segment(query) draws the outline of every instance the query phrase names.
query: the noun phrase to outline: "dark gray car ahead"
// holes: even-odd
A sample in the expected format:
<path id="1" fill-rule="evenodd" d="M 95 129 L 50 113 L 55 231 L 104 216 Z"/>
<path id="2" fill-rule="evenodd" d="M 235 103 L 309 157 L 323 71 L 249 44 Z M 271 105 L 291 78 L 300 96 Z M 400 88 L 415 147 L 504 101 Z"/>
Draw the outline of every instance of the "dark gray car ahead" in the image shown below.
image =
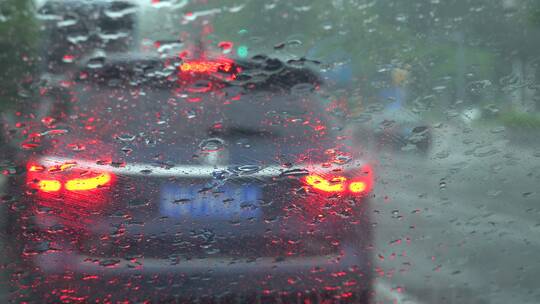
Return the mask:
<path id="1" fill-rule="evenodd" d="M 15 297 L 40 301 L 193 301 L 197 300 L 246 302 L 283 300 L 291 304 L 303 299 L 360 302 L 367 300 L 371 284 L 371 238 L 367 198 L 373 186 L 373 172 L 360 148 L 352 146 L 350 138 L 336 135 L 343 126 L 336 122 L 324 102 L 320 81 L 304 60 L 282 61 L 261 55 L 240 63 L 224 58 L 198 60 L 160 59 L 125 53 L 105 58 L 92 58 L 60 79 L 49 76 L 41 101 L 28 117 L 21 117 L 26 140 L 20 146 L 28 152 L 19 154 L 18 162 L 26 163 L 26 171 L 11 181 L 14 197 L 10 228 L 13 235 L 13 253 L 20 256 L 20 271 L 14 273 L 12 281 L 21 291 Z"/>

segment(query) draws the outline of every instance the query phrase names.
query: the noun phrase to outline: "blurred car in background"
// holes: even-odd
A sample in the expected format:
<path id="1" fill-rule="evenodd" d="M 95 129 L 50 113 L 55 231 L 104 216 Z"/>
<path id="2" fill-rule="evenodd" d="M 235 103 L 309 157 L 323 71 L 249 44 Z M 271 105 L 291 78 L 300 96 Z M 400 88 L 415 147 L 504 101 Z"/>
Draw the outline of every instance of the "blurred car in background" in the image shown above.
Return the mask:
<path id="1" fill-rule="evenodd" d="M 425 155 L 429 152 L 432 146 L 432 130 L 431 125 L 421 119 L 419 115 L 410 111 L 402 109 L 395 102 L 380 110 L 370 113 L 371 117 L 367 123 L 361 124 L 360 128 L 355 131 L 359 139 L 370 143 L 372 148 L 379 150 L 384 149 L 403 151 L 412 151 L 420 154 Z"/>
<path id="2" fill-rule="evenodd" d="M 42 29 L 39 41 L 42 66 L 41 71 L 51 73 L 63 73 L 82 58 L 97 52 L 127 52 L 135 47 L 138 39 L 137 5 L 135 1 L 127 0 L 115 0 L 111 1 L 101 0 L 84 1 L 78 0 L 47 0 L 39 7 L 38 16 L 41 22 Z"/>
<path id="3" fill-rule="evenodd" d="M 387 68 L 380 71 L 382 79 L 377 79 L 381 84 L 374 85 L 379 88 L 373 103 L 365 105 L 360 104 L 354 116 L 356 116 L 354 126 L 354 137 L 358 142 L 368 146 L 376 151 L 384 150 L 395 151 L 412 151 L 423 155 L 427 155 L 431 149 L 433 140 L 432 129 L 431 124 L 419 114 L 412 111 L 406 106 L 408 89 L 406 84 L 408 76 L 408 71 L 398 68 Z"/>

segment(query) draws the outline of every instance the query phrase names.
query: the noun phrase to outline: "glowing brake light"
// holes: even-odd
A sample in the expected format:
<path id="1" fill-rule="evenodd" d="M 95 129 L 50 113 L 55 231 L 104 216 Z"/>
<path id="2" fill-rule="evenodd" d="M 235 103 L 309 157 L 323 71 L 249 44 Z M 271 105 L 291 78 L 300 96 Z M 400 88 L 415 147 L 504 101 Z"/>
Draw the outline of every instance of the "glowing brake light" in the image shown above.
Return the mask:
<path id="1" fill-rule="evenodd" d="M 373 184 L 373 174 L 370 166 L 366 165 L 354 174 L 347 173 L 353 177 L 349 178 L 344 176 L 334 176 L 326 177 L 321 175 L 313 174 L 308 175 L 303 178 L 304 184 L 310 189 L 320 192 L 330 194 L 334 193 L 337 194 L 339 193 L 355 195 L 363 195 L 371 191 Z"/>
<path id="2" fill-rule="evenodd" d="M 305 181 L 307 184 L 315 189 L 320 190 L 324 192 L 342 192 L 345 188 L 344 183 L 347 179 L 344 177 L 335 177 L 330 180 L 328 180 L 318 175 L 309 175 L 305 177 Z"/>
<path id="3" fill-rule="evenodd" d="M 61 184 L 59 181 L 55 180 L 41 180 L 38 182 L 38 186 L 39 190 L 46 192 L 56 192 L 60 190 L 61 188 Z"/>
<path id="4" fill-rule="evenodd" d="M 180 69 L 182 72 L 205 73 L 215 73 L 219 71 L 227 72 L 231 71 L 233 67 L 232 62 L 223 60 L 219 61 L 209 61 L 200 60 L 196 61 L 191 61 L 185 62 L 180 65 Z"/>
<path id="5" fill-rule="evenodd" d="M 28 173 L 27 177 L 28 183 L 31 187 L 41 192 L 49 193 L 65 191 L 89 191 L 101 188 L 112 183 L 114 178 L 113 174 L 109 172 L 89 172 L 85 170 L 77 169 L 77 165 L 74 161 L 62 164 L 54 165 L 46 167 L 41 165 L 37 165 L 33 164 L 28 166 Z M 83 177 L 79 176 L 84 172 L 87 177 Z"/>
<path id="6" fill-rule="evenodd" d="M 31 165 L 28 170 L 31 172 L 41 172 L 45 170 L 45 167 L 37 165 Z"/>
<path id="7" fill-rule="evenodd" d="M 106 185 L 111 181 L 111 177 L 108 173 L 103 173 L 98 176 L 90 178 L 80 178 L 68 180 L 65 184 L 65 189 L 71 191 L 80 191 L 97 189 Z"/>
<path id="8" fill-rule="evenodd" d="M 353 193 L 360 193 L 364 192 L 367 188 L 367 186 L 365 182 L 359 181 L 354 181 L 356 182 L 351 182 L 349 185 L 349 190 Z"/>

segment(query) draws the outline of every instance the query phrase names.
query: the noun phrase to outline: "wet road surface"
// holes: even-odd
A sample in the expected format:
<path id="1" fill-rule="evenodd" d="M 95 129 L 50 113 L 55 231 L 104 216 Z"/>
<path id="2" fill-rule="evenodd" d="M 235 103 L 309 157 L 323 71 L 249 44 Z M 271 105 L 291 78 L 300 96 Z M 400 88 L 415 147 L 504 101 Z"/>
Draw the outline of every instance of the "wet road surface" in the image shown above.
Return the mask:
<path id="1" fill-rule="evenodd" d="M 540 242 L 538 236 L 540 229 L 540 147 L 509 141 L 507 136 L 498 129 L 452 127 L 442 126 L 437 129 L 435 147 L 427 158 L 404 153 L 381 151 L 378 186 L 374 206 L 374 222 L 377 226 L 375 247 L 378 264 L 379 281 L 395 294 L 402 294 L 403 299 L 409 298 L 421 303 L 540 303 L 540 292 L 537 287 L 540 270 L 537 254 L 540 250 Z"/>

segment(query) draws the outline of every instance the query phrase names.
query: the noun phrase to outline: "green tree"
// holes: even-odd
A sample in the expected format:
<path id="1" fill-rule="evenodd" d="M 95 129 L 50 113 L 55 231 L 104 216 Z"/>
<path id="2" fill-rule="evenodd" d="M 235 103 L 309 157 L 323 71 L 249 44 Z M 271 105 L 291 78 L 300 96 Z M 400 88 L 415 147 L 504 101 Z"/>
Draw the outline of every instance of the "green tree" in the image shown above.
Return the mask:
<path id="1" fill-rule="evenodd" d="M 33 1 L 29 0 L 4 0 L 0 2 L 0 48 L 2 51 L 0 53 L 0 108 L 2 110 L 15 104 L 18 98 L 23 97 L 29 94 L 28 85 L 32 80 L 32 70 L 34 66 L 35 55 L 34 50 L 36 45 L 37 31 L 34 10 Z"/>

